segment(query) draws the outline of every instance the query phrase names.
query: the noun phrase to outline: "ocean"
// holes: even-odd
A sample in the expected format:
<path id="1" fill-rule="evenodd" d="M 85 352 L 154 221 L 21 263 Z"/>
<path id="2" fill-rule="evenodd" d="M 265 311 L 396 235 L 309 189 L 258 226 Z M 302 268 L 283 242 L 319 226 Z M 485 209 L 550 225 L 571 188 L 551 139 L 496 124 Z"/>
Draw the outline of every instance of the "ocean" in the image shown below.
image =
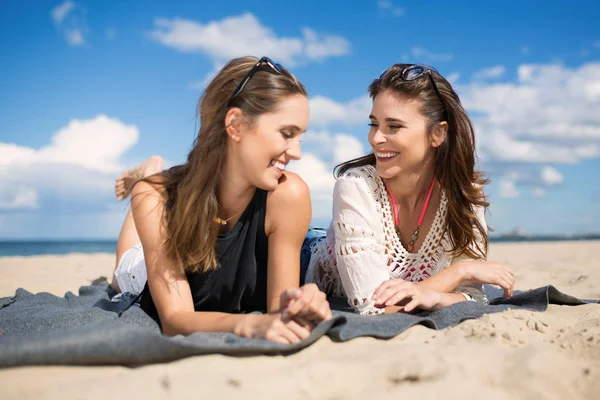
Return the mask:
<path id="1" fill-rule="evenodd" d="M 25 256 L 55 254 L 84 253 L 115 253 L 117 240 L 22 240 L 15 240 L 13 241 L 0 241 L 0 257 L 5 256 Z"/>
<path id="2" fill-rule="evenodd" d="M 114 253 L 116 248 L 116 240 L 6 240 L 0 242 L 0 257 L 7 256 L 25 256 L 55 254 L 84 253 Z M 491 237 L 491 243 L 504 242 L 529 242 L 552 241 L 579 240 L 600 240 L 600 234 L 591 234 L 593 235 L 570 236 L 558 236 L 554 235 L 540 236 L 503 236 Z"/>

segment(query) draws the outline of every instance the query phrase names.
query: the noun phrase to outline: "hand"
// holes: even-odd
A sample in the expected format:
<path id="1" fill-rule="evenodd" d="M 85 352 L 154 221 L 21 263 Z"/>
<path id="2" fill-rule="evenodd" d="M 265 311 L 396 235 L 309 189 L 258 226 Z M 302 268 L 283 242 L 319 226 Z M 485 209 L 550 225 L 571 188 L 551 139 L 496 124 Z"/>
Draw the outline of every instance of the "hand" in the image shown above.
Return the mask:
<path id="1" fill-rule="evenodd" d="M 504 298 L 512 296 L 514 288 L 514 272 L 509 268 L 499 262 L 481 261 L 470 261 L 461 263 L 464 273 L 464 279 L 468 281 L 484 284 L 491 284 L 499 286 L 504 290 Z"/>
<path id="2" fill-rule="evenodd" d="M 234 333 L 240 336 L 251 338 L 260 338 L 284 344 L 295 344 L 309 337 L 310 331 L 293 320 L 284 321 L 281 313 L 272 313 L 270 314 L 251 314 L 245 315 L 234 329 Z"/>
<path id="3" fill-rule="evenodd" d="M 405 281 L 401 279 L 394 279 L 383 282 L 375 291 L 372 298 L 375 302 L 376 307 L 384 308 L 388 306 L 403 306 L 400 311 L 410 312 L 418 307 L 422 309 L 429 310 L 435 309 L 439 304 L 441 300 L 441 294 L 433 290 L 422 288 L 411 282 Z"/>
<path id="4" fill-rule="evenodd" d="M 283 315 L 283 320 L 295 320 L 306 327 L 307 325 L 313 326 L 324 320 L 332 318 L 332 314 L 325 293 L 319 290 L 317 284 L 311 283 L 295 289 L 289 289 L 283 292 L 280 297 L 280 305 Z"/>

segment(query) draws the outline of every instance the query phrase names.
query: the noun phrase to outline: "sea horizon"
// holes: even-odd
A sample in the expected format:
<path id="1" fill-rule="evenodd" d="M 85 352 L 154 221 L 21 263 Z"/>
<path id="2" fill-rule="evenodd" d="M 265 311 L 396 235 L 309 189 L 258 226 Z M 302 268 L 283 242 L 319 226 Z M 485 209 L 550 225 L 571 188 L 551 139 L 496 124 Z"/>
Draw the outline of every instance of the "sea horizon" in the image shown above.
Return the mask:
<path id="1" fill-rule="evenodd" d="M 0 239 L 0 257 L 17 256 L 52 255 L 62 255 L 74 253 L 82 253 L 86 254 L 99 253 L 114 253 L 116 248 L 117 239 L 32 239 L 18 239 Z M 584 234 L 556 235 L 558 234 L 537 235 L 517 234 L 512 233 L 506 234 L 490 235 L 490 243 L 525 242 L 573 241 L 583 241 L 600 240 L 600 233 Z"/>

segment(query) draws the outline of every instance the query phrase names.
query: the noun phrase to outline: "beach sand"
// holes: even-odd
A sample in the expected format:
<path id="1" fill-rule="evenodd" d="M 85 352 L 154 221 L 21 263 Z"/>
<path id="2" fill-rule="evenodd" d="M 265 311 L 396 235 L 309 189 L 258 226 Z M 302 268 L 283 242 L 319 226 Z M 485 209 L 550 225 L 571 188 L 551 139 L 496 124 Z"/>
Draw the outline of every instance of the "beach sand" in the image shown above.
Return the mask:
<path id="1" fill-rule="evenodd" d="M 575 307 L 552 306 L 544 313 L 516 310 L 484 316 L 441 331 L 416 326 L 389 340 L 361 338 L 338 344 L 324 337 L 308 348 L 289 356 L 231 357 L 218 355 L 192 357 L 169 363 L 136 368 L 114 367 L 27 367 L 0 370 L 0 399 L 88 399 L 127 398 L 160 399 L 164 398 L 321 399 L 554 399 L 600 399 L 600 303 Z M 496 243 L 491 245 L 490 259 L 503 262 L 515 270 L 517 289 L 527 289 L 552 284 L 562 291 L 581 298 L 600 299 L 600 241 L 546 243 Z M 58 295 L 73 291 L 101 276 L 111 276 L 115 256 L 104 254 L 73 254 L 62 256 L 0 257 L 0 297 L 12 295 L 18 286 L 33 292 L 46 291 Z"/>

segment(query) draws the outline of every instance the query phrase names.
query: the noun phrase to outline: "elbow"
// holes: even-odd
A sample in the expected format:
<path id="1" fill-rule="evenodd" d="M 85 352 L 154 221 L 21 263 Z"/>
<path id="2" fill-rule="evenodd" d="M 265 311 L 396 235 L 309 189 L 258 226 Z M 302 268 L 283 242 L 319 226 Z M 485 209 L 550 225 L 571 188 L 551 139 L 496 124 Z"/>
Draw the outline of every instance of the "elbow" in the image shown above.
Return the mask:
<path id="1" fill-rule="evenodd" d="M 162 334 L 166 336 L 171 337 L 179 335 L 186 335 L 186 330 L 184 329 L 184 325 L 182 321 L 181 315 L 173 313 L 173 314 L 166 315 L 160 318 Z"/>

